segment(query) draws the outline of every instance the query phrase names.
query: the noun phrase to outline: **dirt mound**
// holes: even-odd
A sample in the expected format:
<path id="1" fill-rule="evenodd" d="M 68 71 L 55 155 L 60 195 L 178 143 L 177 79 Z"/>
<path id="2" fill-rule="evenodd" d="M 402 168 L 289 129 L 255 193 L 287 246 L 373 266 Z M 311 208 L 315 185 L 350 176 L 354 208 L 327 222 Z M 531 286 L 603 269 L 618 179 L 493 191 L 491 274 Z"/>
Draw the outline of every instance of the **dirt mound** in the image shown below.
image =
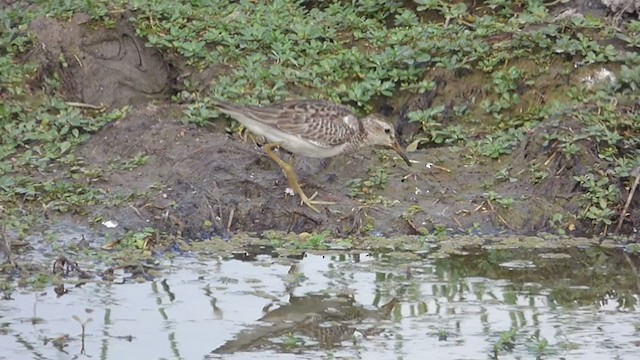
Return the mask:
<path id="1" fill-rule="evenodd" d="M 560 224 L 552 224 L 552 208 L 558 213 L 572 214 L 576 218 L 581 218 L 590 201 L 597 210 L 600 201 L 616 201 L 616 220 L 620 220 L 619 215 L 622 211 L 630 189 L 625 185 L 630 178 L 638 175 L 630 174 L 625 178 L 624 174 L 614 170 L 615 164 L 598 156 L 600 143 L 591 137 L 570 143 L 576 147 L 570 151 L 566 150 L 567 143 L 561 140 L 565 134 L 567 138 L 573 138 L 575 133 L 583 133 L 586 125 L 570 117 L 559 115 L 548 119 L 534 128 L 515 152 L 512 162 L 512 173 L 527 174 L 532 199 L 546 199 L 546 206 L 540 214 L 544 227 L 548 229 Z M 640 193 L 630 199 L 628 218 L 622 224 L 621 233 L 631 233 L 640 226 Z M 598 190 L 593 193 L 589 186 L 599 181 L 609 183 L 607 190 Z M 601 224 L 595 227 L 596 231 L 614 230 L 614 222 L 609 229 L 604 229 Z M 584 220 L 583 224 L 574 226 L 580 229 L 589 228 L 588 220 Z M 619 191 L 620 196 L 607 197 L 603 191 L 609 191 L 612 195 Z"/>
<path id="2" fill-rule="evenodd" d="M 76 14 L 69 23 L 42 17 L 32 22 L 29 29 L 35 35 L 38 45 L 30 55 L 32 60 L 39 62 L 44 76 L 53 72 L 59 73 L 66 99 L 99 106 L 116 107 L 145 103 L 153 99 L 164 99 L 170 90 L 170 68 L 162 59 L 158 51 L 144 46 L 144 42 L 136 36 L 135 31 L 125 18 L 121 17 L 112 28 L 92 28 L 88 15 Z"/>
<path id="3" fill-rule="evenodd" d="M 40 81 L 54 73 L 61 79 L 63 92 L 67 100 L 114 108 L 128 105 L 135 107 L 126 119 L 109 125 L 78 150 L 78 155 L 84 157 L 91 166 L 107 170 L 101 186 L 108 192 L 125 199 L 145 191 L 149 196 L 118 205 L 105 205 L 88 210 L 95 216 L 118 221 L 121 230 L 136 229 L 150 225 L 174 233 L 181 233 L 188 237 L 202 238 L 214 235 L 226 236 L 229 231 L 258 231 L 270 229 L 297 231 L 317 231 L 328 229 L 337 234 L 355 233 L 364 229 L 395 232 L 403 209 L 383 206 L 364 206 L 349 197 L 348 181 L 366 176 L 366 168 L 376 162 L 358 155 L 342 157 L 325 165 L 302 159 L 296 168 L 309 195 L 318 190 L 319 198 L 334 201 L 338 204 L 320 215 L 299 205 L 297 199 L 285 194 L 286 182 L 278 167 L 251 143 L 231 139 L 222 129 L 204 129 L 182 124 L 180 120 L 184 108 L 176 106 L 144 106 L 152 100 L 163 100 L 171 93 L 177 76 L 172 69 L 184 69 L 184 63 L 170 64 L 158 51 L 146 47 L 124 15 L 110 28 L 96 27 L 85 14 L 76 14 L 70 22 L 64 22 L 46 18 L 37 19 L 29 26 L 39 44 L 29 55 L 29 59 L 40 63 Z M 119 169 L 114 164 L 136 156 L 147 156 L 148 160 L 134 171 Z M 397 186 L 403 186 L 401 174 L 395 173 L 387 188 L 379 192 L 382 197 L 400 193 Z M 209 83 L 215 76 L 215 71 L 205 71 L 195 75 L 198 83 Z M 356 160 L 362 167 L 348 166 Z M 388 163 L 384 167 L 393 168 L 394 164 Z"/>
<path id="4" fill-rule="evenodd" d="M 107 191 L 125 197 L 132 193 L 147 192 L 150 196 L 134 201 L 131 207 L 117 206 L 92 209 L 92 213 L 105 219 L 116 220 L 126 229 L 135 229 L 153 224 L 167 231 L 181 233 L 191 238 L 205 238 L 215 235 L 225 237 L 229 231 L 258 231 L 265 230 L 316 231 L 327 229 L 337 234 L 345 234 L 360 231 L 368 223 L 362 219 L 368 216 L 375 218 L 375 229 L 390 230 L 396 228 L 393 223 L 399 221 L 401 209 L 364 207 L 348 197 L 344 183 L 356 176 L 360 168 L 348 165 L 356 161 L 365 168 L 375 162 L 358 155 L 336 158 L 329 165 L 307 164 L 301 158 L 296 169 L 305 185 L 305 191 L 312 193 L 317 189 L 320 198 L 337 202 L 320 215 L 298 204 L 298 199 L 285 195 L 286 181 L 279 168 L 251 142 L 245 142 L 222 133 L 183 124 L 177 120 L 183 109 L 177 106 L 148 107 L 135 109 L 126 119 L 111 124 L 81 147 L 78 154 L 93 166 L 107 169 L 114 159 L 129 159 L 137 155 L 148 155 L 146 163 L 132 171 L 114 169 L 105 173 L 105 180 L 101 185 Z M 402 183 L 397 171 L 390 182 L 395 183 L 385 193 L 392 194 Z"/>

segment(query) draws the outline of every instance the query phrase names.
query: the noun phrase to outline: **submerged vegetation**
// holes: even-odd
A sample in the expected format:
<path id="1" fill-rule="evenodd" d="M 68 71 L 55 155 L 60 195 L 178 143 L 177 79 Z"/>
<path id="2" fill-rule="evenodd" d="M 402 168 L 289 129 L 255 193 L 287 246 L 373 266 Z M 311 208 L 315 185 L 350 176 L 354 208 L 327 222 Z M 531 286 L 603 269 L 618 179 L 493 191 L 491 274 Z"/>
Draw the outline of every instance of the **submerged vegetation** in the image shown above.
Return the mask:
<path id="1" fill-rule="evenodd" d="M 107 192 L 99 185 L 105 169 L 93 167 L 74 155 L 74 148 L 108 123 L 126 116 L 127 109 L 109 109 L 72 102 L 66 91 L 64 73 L 74 60 L 63 56 L 54 64 L 34 64 L 30 55 L 39 46 L 28 28 L 30 21 L 44 16 L 67 20 L 80 13 L 88 15 L 87 26 L 111 28 L 122 18 L 132 25 L 147 47 L 155 48 L 179 73 L 171 90 L 173 102 L 184 103 L 183 121 L 203 125 L 221 120 L 209 100 L 217 97 L 245 103 L 267 103 L 292 98 L 320 98 L 351 105 L 363 113 L 380 110 L 386 104 L 403 113 L 402 122 L 418 126 L 403 136 L 411 151 L 434 146 L 453 146 L 466 164 L 502 160 L 531 142 L 537 153 L 527 154 L 484 190 L 487 203 L 496 202 L 502 209 L 518 209 L 518 201 L 494 188 L 497 184 L 518 181 L 531 184 L 535 195 L 560 176 L 580 193 L 579 200 L 569 201 L 548 214 L 547 229 L 563 233 L 575 230 L 578 222 L 582 233 L 606 233 L 623 216 L 627 234 L 639 225 L 628 215 L 637 213 L 638 199 L 624 207 L 640 165 L 640 91 L 639 20 L 606 18 L 563 11 L 569 9 L 532 0 L 515 3 L 491 0 L 473 8 L 468 2 L 452 3 L 440 0 L 307 2 L 278 0 L 267 2 L 238 1 L 173 2 L 165 1 L 68 1 L 26 5 L 17 1 L 0 14 L 0 100 L 0 199 L 3 221 L 9 229 L 23 234 L 39 219 L 54 213 L 85 213 L 87 205 L 125 203 L 127 198 Z M 368 178 L 355 179 L 344 184 L 354 198 L 379 204 L 393 204 L 374 194 L 388 183 L 387 169 L 383 167 L 368 170 Z M 460 83 L 451 96 L 436 97 L 431 106 L 403 106 L 403 100 L 423 97 L 446 86 L 447 81 Z M 130 171 L 146 162 L 145 154 L 132 154 L 122 167 Z M 209 78 L 197 75 L 207 71 L 216 74 Z M 235 126 L 225 126 L 229 133 L 240 130 Z"/>

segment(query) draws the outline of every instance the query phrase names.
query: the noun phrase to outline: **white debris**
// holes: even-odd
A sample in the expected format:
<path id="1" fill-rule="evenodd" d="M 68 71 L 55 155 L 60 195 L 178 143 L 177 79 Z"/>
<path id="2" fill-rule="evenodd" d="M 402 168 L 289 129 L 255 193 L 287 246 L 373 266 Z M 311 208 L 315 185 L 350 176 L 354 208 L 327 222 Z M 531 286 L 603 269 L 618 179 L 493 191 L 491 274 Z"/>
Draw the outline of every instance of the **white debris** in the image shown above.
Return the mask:
<path id="1" fill-rule="evenodd" d="M 565 19 L 570 18 L 570 19 L 575 18 L 579 18 L 584 19 L 584 15 L 580 13 L 575 9 L 568 9 L 564 11 L 555 16 L 553 20 L 555 22 Z"/>
<path id="2" fill-rule="evenodd" d="M 640 0 L 602 0 L 602 3 L 606 6 L 610 8 L 614 12 L 640 13 Z"/>
<path id="3" fill-rule="evenodd" d="M 581 79 L 581 82 L 585 84 L 588 88 L 592 88 L 594 86 L 598 84 L 605 83 L 603 82 L 615 83 L 617 79 L 614 73 L 604 68 L 602 68 L 596 72 Z"/>
<path id="4" fill-rule="evenodd" d="M 118 223 L 116 221 L 108 220 L 109 221 L 104 221 L 103 220 L 102 225 L 108 228 L 114 228 L 118 226 Z"/>

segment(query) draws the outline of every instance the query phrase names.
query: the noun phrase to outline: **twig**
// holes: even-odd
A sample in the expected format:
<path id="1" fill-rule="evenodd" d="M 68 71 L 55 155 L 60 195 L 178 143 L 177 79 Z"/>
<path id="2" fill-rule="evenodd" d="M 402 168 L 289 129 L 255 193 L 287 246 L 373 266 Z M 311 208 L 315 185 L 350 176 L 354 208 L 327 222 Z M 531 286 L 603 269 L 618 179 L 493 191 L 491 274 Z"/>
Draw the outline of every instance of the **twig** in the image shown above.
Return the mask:
<path id="1" fill-rule="evenodd" d="M 81 61 L 77 55 L 75 54 L 74 53 L 74 57 L 77 62 L 78 63 L 80 67 L 84 67 L 83 63 Z"/>
<path id="2" fill-rule="evenodd" d="M 10 239 L 6 230 L 6 225 L 4 221 L 2 221 L 2 225 L 0 227 L 0 238 L 1 242 L 0 245 L 0 249 L 4 251 L 6 256 L 7 262 L 13 266 L 15 266 L 15 262 L 12 251 Z M 0 204 L 0 220 L 5 220 L 1 216 L 4 211 L 4 207 Z"/>
<path id="3" fill-rule="evenodd" d="M 495 211 L 495 209 L 492 204 L 490 200 L 486 200 L 487 205 L 488 204 L 490 212 L 491 211 Z"/>
<path id="4" fill-rule="evenodd" d="M 235 212 L 235 208 L 231 208 L 229 215 L 228 221 L 227 223 L 227 227 L 226 229 L 228 233 L 230 231 L 234 216 Z"/>
<path id="5" fill-rule="evenodd" d="M 548 165 L 556 156 L 556 155 L 558 152 L 556 149 L 547 160 L 543 163 L 545 165 L 543 166 L 548 166 Z"/>
<path id="6" fill-rule="evenodd" d="M 615 233 L 619 234 L 626 214 L 628 210 L 634 194 L 640 182 L 640 166 L 633 170 L 635 174 L 635 180 L 630 190 L 628 197 L 619 218 Z"/>
<path id="7" fill-rule="evenodd" d="M 103 105 L 98 106 L 96 105 L 84 103 L 76 102 L 66 102 L 65 101 L 66 105 L 74 107 L 92 109 L 92 110 L 103 111 L 105 110 L 105 106 Z"/>
<path id="8" fill-rule="evenodd" d="M 134 211 L 138 216 L 140 219 L 144 220 L 143 216 L 142 215 L 138 209 L 132 205 L 129 205 L 130 208 L 134 210 Z"/>
<path id="9" fill-rule="evenodd" d="M 445 167 L 439 166 L 432 163 L 427 163 L 426 166 L 428 169 L 433 168 L 447 172 L 451 172 L 451 170 Z"/>
<path id="10" fill-rule="evenodd" d="M 6 230 L 6 225 L 3 224 L 1 228 L 0 235 L 2 239 L 1 247 L 5 254 L 6 258 L 7 261 L 10 265 L 15 266 L 15 260 L 13 255 L 11 246 L 11 242 Z"/>
<path id="11" fill-rule="evenodd" d="M 508 229 L 513 230 L 513 229 L 506 221 L 501 215 L 496 212 L 496 214 L 501 222 L 505 225 Z"/>

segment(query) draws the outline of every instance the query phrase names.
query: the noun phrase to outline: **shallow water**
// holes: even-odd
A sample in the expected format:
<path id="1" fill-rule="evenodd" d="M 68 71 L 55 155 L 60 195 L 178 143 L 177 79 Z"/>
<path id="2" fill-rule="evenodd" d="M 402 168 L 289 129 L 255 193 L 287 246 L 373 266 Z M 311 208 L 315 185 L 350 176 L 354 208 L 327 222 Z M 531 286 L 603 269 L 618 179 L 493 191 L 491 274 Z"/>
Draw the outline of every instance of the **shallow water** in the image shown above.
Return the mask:
<path id="1" fill-rule="evenodd" d="M 359 254 L 307 255 L 299 260 L 260 255 L 249 261 L 215 259 L 203 261 L 185 257 L 164 264 L 163 278 L 147 282 L 126 281 L 122 284 L 99 282 L 77 287 L 67 283 L 68 293 L 58 298 L 51 286 L 40 292 L 16 291 L 11 294 L 12 300 L 0 300 L 0 359 L 45 358 L 157 359 L 162 358 L 280 359 L 299 358 L 425 359 L 488 359 L 496 355 L 500 359 L 562 358 L 569 359 L 636 359 L 640 344 L 640 314 L 638 306 L 637 258 L 612 250 L 583 249 L 569 252 L 570 257 L 519 251 L 488 251 L 442 259 L 407 257 L 403 254 Z M 354 329 L 338 342 L 324 343 L 293 325 L 309 313 L 332 312 L 349 297 L 356 301 L 348 309 L 372 310 L 360 320 L 327 321 L 319 327 L 339 323 Z M 378 308 L 395 297 L 400 301 L 387 318 Z M 501 343 L 499 338 L 511 329 L 514 337 Z M 84 339 L 84 350 L 81 323 L 88 319 Z M 254 340 L 239 341 L 241 333 Z"/>

